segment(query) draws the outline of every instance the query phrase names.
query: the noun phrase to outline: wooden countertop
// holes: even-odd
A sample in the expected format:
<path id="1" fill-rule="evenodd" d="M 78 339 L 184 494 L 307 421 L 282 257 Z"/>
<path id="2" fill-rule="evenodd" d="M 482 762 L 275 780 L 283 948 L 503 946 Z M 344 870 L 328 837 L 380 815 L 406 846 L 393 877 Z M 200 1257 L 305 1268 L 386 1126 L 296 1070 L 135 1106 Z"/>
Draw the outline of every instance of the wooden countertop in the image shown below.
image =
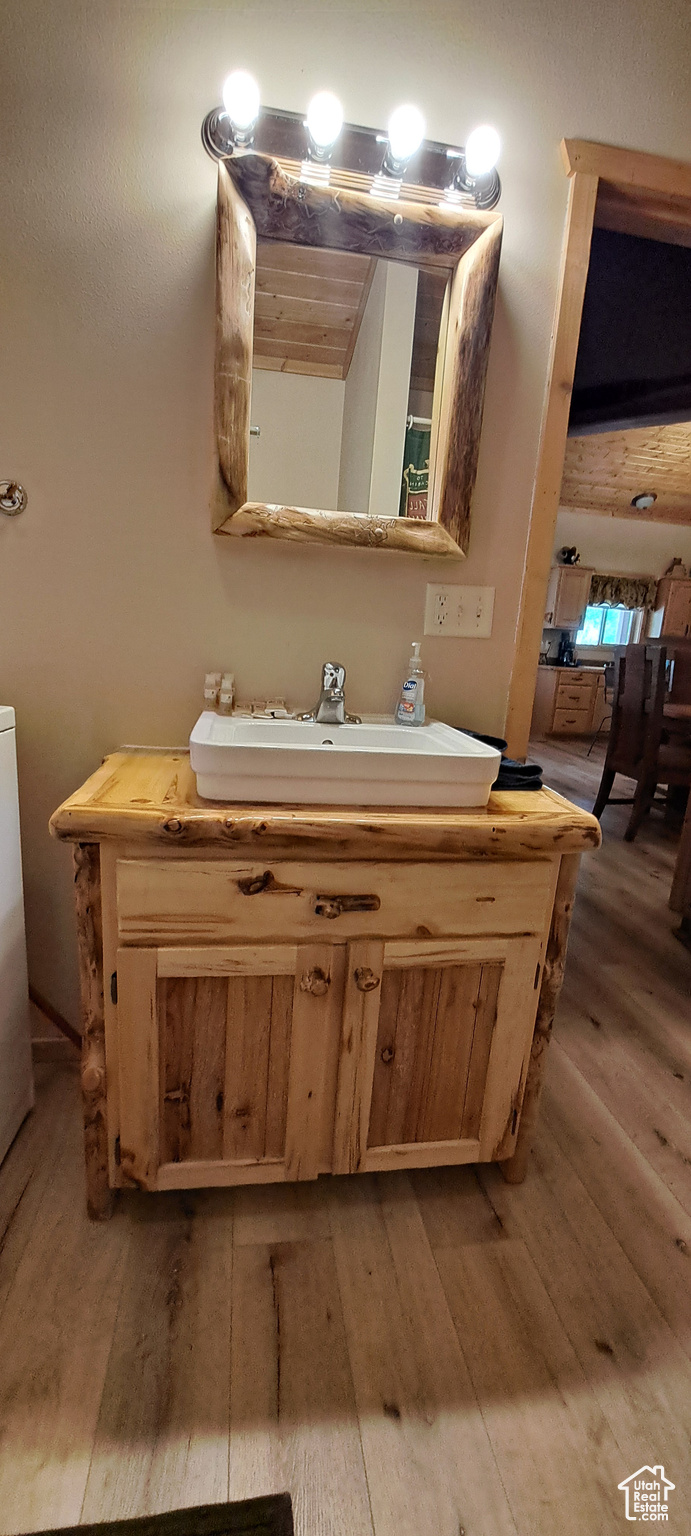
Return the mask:
<path id="1" fill-rule="evenodd" d="M 599 847 L 601 831 L 595 818 L 547 788 L 537 792 L 493 792 L 487 808 L 441 809 L 233 804 L 200 800 L 187 751 L 121 751 L 108 756 L 98 770 L 54 813 L 49 826 L 54 837 L 86 844 L 108 840 L 145 843 L 153 854 L 157 849 L 210 847 L 248 856 L 315 857 L 371 859 L 392 858 L 526 858 L 546 852 L 575 852 Z"/>

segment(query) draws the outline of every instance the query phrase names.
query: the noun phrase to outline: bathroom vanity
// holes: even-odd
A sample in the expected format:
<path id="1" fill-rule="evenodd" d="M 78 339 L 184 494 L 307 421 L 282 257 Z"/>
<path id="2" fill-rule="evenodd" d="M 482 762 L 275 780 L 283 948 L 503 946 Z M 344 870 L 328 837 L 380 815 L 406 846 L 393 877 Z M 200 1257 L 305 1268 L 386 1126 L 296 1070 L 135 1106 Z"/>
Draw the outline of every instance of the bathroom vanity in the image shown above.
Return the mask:
<path id="1" fill-rule="evenodd" d="M 545 1054 L 559 991 L 580 854 L 601 842 L 597 821 L 553 792 L 493 793 L 486 809 L 436 809 L 231 805 L 201 801 L 186 752 L 114 753 L 51 820 L 53 835 L 74 843 L 83 1014 L 83 1078 L 89 1211 L 106 1217 L 119 1186 L 152 1190 L 313 1179 L 320 1175 L 497 1160 L 510 1182 L 523 1179 L 535 1123 Z"/>

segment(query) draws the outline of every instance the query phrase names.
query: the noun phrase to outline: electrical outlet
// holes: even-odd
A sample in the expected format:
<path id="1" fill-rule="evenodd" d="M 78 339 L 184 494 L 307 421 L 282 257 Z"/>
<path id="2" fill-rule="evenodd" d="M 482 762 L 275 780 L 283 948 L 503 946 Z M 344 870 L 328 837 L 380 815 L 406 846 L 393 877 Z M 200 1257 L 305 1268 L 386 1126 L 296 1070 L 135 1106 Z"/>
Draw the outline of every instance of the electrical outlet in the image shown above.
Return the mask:
<path id="1" fill-rule="evenodd" d="M 491 636 L 495 590 L 491 587 L 474 587 L 458 585 L 428 585 L 426 591 L 424 634 L 451 637 L 487 638 Z"/>

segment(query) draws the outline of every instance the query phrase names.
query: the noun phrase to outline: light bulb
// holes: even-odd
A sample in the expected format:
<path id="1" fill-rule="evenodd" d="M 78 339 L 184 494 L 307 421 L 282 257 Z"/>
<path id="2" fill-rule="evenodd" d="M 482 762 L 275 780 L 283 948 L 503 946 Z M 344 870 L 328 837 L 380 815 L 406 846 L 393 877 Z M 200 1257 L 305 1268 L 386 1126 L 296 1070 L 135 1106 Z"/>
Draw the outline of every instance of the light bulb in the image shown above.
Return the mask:
<path id="1" fill-rule="evenodd" d="M 337 97 L 331 92 L 325 90 L 316 94 L 310 102 L 306 117 L 306 126 L 315 145 L 320 149 L 330 148 L 335 142 L 341 131 L 343 123 L 343 110 Z"/>
<path id="2" fill-rule="evenodd" d="M 483 125 L 474 129 L 469 136 L 465 148 L 465 164 L 468 175 L 473 178 L 484 176 L 493 170 L 498 160 L 501 148 L 501 142 L 497 131 L 489 125 Z"/>
<path id="3" fill-rule="evenodd" d="M 223 101 L 225 110 L 234 128 L 244 132 L 251 127 L 259 114 L 260 100 L 259 86 L 251 74 L 243 70 L 235 70 L 226 79 L 223 88 Z"/>
<path id="4" fill-rule="evenodd" d="M 395 162 L 404 162 L 409 160 L 419 148 L 425 136 L 425 120 L 419 109 L 410 103 L 396 108 L 392 114 L 388 126 L 388 137 L 391 156 Z"/>

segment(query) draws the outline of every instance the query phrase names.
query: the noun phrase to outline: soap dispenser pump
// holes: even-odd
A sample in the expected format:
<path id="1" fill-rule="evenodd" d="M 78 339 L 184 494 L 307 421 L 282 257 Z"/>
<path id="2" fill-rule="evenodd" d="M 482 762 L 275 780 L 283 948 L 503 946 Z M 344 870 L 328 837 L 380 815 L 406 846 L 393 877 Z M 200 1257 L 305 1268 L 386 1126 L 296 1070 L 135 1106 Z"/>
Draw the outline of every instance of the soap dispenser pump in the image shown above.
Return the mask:
<path id="1" fill-rule="evenodd" d="M 425 709 L 424 696 L 425 676 L 420 657 L 421 642 L 412 642 L 412 651 L 407 672 L 403 682 L 396 712 L 396 723 L 407 725 L 425 725 Z"/>

